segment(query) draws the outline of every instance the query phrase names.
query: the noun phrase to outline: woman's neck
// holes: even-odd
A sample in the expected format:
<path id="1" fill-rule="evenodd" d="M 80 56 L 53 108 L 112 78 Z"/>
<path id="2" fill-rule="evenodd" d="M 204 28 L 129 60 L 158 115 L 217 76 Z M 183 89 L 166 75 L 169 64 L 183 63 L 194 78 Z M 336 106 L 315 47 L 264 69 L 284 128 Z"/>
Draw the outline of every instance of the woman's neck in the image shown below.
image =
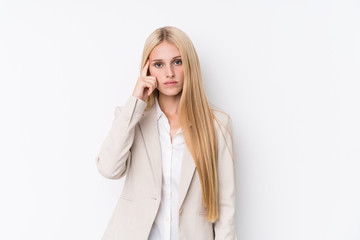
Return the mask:
<path id="1" fill-rule="evenodd" d="M 175 116 L 178 115 L 178 111 L 180 99 L 181 97 L 181 93 L 175 96 L 170 96 L 164 95 L 159 92 L 158 100 L 161 109 L 167 117 L 171 116 Z"/>

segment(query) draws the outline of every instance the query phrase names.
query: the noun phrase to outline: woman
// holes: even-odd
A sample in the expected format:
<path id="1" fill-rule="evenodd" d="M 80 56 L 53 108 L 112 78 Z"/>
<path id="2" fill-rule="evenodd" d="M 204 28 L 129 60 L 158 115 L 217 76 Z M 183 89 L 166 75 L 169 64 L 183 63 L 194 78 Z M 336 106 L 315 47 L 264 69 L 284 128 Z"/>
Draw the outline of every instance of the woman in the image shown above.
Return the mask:
<path id="1" fill-rule="evenodd" d="M 155 30 L 146 40 L 142 57 L 141 72 L 133 92 L 124 106 L 115 108 L 115 117 L 108 135 L 102 145 L 96 161 L 99 172 L 104 176 L 111 179 L 118 179 L 126 175 L 123 191 L 103 236 L 103 240 L 127 239 L 131 240 L 144 239 L 157 240 L 166 239 L 203 240 L 218 239 L 236 239 L 234 223 L 235 207 L 235 173 L 232 149 L 232 127 L 230 117 L 225 113 L 209 105 L 203 87 L 199 61 L 192 42 L 184 32 L 174 27 L 163 27 Z"/>

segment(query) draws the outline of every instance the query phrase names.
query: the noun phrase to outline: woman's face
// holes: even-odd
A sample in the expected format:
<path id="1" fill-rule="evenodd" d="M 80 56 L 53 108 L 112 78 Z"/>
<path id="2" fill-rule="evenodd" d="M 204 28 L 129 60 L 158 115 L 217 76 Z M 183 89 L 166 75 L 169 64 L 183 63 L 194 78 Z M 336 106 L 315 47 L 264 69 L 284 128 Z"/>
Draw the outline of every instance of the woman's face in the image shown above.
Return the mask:
<path id="1" fill-rule="evenodd" d="M 181 93 L 183 86 L 184 78 L 184 74 L 181 56 L 178 48 L 174 45 L 166 41 L 164 41 L 158 45 L 154 48 L 150 54 L 149 58 L 150 62 L 149 69 L 151 76 L 155 76 L 158 82 L 157 88 L 160 94 L 163 94 L 169 96 L 175 96 Z"/>

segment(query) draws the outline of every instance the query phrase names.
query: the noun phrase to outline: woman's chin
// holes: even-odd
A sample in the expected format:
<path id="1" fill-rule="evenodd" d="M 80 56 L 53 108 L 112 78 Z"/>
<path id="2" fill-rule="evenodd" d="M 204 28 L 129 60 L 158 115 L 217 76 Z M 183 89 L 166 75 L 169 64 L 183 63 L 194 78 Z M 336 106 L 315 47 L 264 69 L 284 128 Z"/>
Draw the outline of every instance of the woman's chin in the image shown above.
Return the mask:
<path id="1" fill-rule="evenodd" d="M 182 91 L 181 89 L 180 91 L 177 89 L 173 89 L 175 90 L 171 90 L 159 91 L 159 94 L 162 95 L 170 97 L 172 96 L 174 97 L 180 95 L 181 95 Z"/>

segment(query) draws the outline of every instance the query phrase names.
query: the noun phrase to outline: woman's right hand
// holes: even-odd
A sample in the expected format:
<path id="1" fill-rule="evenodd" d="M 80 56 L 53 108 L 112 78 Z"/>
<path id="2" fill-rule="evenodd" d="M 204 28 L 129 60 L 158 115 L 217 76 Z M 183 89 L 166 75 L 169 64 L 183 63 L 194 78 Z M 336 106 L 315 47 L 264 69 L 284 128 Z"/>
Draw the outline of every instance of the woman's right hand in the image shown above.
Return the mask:
<path id="1" fill-rule="evenodd" d="M 141 100 L 145 101 L 150 95 L 157 87 L 157 82 L 156 77 L 152 76 L 147 76 L 147 72 L 149 67 L 149 59 L 148 59 L 141 73 L 141 76 L 139 76 L 134 90 L 133 95 L 134 96 L 141 99 Z"/>

